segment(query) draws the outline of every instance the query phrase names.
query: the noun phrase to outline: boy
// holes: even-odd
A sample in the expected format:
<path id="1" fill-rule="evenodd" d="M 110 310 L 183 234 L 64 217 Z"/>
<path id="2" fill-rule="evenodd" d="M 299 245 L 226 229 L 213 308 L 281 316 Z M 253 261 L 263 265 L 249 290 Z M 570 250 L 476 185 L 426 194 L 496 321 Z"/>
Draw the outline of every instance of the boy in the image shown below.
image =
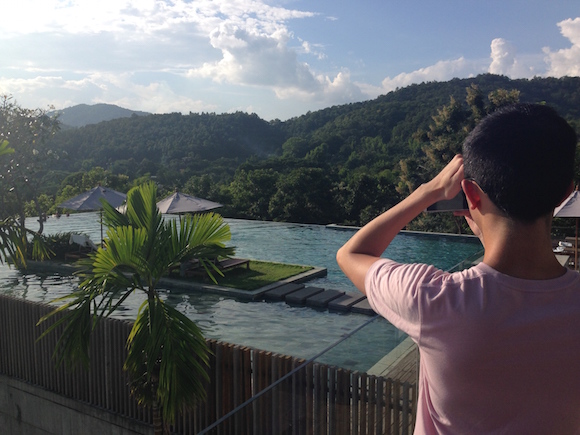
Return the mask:
<path id="1" fill-rule="evenodd" d="M 416 341 L 420 352 L 419 393 L 416 434 L 563 434 L 580 433 L 580 274 L 560 266 L 552 251 L 551 224 L 553 210 L 573 189 L 574 159 L 577 140 L 574 130 L 550 108 L 542 105 L 519 104 L 500 109 L 480 122 L 463 144 L 463 155 L 458 155 L 432 180 L 420 186 L 404 200 L 362 228 L 337 252 L 337 260 L 342 270 L 368 298 L 372 308 Z M 400 264 L 380 256 L 404 226 L 429 206 L 437 201 L 454 197 L 461 189 L 465 192 L 469 209 L 465 214 L 466 221 L 485 246 L 483 262 L 470 269 L 450 274 L 425 264 Z"/>

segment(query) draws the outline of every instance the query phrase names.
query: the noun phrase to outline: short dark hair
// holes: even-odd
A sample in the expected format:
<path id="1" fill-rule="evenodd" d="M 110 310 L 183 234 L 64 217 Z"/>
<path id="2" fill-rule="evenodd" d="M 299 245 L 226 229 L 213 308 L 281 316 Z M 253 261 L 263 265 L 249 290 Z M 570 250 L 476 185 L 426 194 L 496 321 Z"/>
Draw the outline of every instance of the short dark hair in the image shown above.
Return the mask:
<path id="1" fill-rule="evenodd" d="M 573 128 L 550 107 L 540 104 L 516 104 L 503 107 L 482 120 L 469 135 L 463 144 L 465 178 L 473 179 L 489 197 L 492 202 L 510 218 L 529 223 L 542 216 L 550 214 L 563 198 L 574 177 L 574 163 L 577 137 Z"/>

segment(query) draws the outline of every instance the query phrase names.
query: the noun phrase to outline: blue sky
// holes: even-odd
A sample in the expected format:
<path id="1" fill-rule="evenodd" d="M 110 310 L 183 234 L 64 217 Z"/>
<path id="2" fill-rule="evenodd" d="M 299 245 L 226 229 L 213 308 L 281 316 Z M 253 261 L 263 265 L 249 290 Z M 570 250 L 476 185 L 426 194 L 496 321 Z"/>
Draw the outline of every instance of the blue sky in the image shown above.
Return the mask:
<path id="1" fill-rule="evenodd" d="M 426 81 L 441 81 L 491 72 L 515 78 L 578 76 L 580 72 L 580 2 L 552 0 L 439 0 L 376 1 L 356 0 L 20 0 L 0 3 L 0 94 L 11 95 L 21 106 L 60 109 L 79 104 L 109 103 L 132 109 L 156 113 L 223 112 L 243 111 L 257 114 L 264 119 L 286 119 L 329 106 L 372 99 L 397 88 Z"/>

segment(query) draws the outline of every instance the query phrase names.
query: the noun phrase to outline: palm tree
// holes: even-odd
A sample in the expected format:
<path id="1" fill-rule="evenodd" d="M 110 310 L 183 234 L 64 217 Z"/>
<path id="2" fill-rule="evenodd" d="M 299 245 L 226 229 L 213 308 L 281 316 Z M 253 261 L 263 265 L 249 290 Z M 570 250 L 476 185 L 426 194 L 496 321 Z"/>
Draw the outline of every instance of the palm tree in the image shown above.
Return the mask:
<path id="1" fill-rule="evenodd" d="M 182 407 L 191 406 L 206 395 L 203 383 L 207 378 L 208 350 L 204 337 L 195 323 L 177 310 L 162 301 L 157 290 L 160 279 L 181 262 L 193 258 L 197 258 L 213 279 L 212 270 L 220 273 L 210 259 L 233 255 L 234 249 L 223 244 L 231 237 L 229 228 L 218 214 L 208 213 L 170 222 L 164 221 L 156 205 L 156 187 L 152 182 L 133 189 L 128 193 L 125 213 L 121 213 L 104 202 L 103 219 L 108 228 L 103 247 L 82 262 L 81 282 L 78 290 L 63 298 L 67 302 L 44 318 L 40 322 L 58 312 L 64 312 L 64 316 L 47 330 L 44 335 L 63 323 L 64 329 L 56 348 L 57 363 L 79 361 L 88 366 L 89 360 L 88 350 L 90 334 L 99 319 L 111 315 L 133 291 L 139 290 L 147 296 L 141 307 L 127 341 L 128 355 L 123 366 L 129 375 L 132 392 L 140 404 L 150 406 L 154 414 L 155 434 L 164 433 Z"/>

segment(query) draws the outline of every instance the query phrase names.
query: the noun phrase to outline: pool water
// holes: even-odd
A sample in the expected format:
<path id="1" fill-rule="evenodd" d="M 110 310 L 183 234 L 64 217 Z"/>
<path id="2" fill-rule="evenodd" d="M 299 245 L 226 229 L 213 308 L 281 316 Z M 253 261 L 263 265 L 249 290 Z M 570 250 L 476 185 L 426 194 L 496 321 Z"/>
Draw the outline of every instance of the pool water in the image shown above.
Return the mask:
<path id="1" fill-rule="evenodd" d="M 206 337 L 303 358 L 310 358 L 370 320 L 370 316 L 354 313 L 337 313 L 305 307 L 292 307 L 283 302 L 245 302 L 221 295 L 173 289 L 161 290 L 163 299 L 178 308 L 201 327 Z M 338 289 L 350 292 L 357 291 L 337 267 L 335 259 L 336 250 L 354 234 L 354 230 L 341 231 L 321 226 L 226 219 L 232 231 L 231 245 L 236 246 L 236 256 L 251 259 L 317 266 L 327 268 L 328 276 L 308 283 L 328 289 Z M 402 234 L 396 237 L 386 253 L 392 259 L 407 262 L 429 262 L 446 270 L 481 249 L 480 242 L 471 238 L 425 236 Z M 320 360 L 326 363 L 364 372 L 405 338 L 403 334 L 383 319 L 378 319 L 357 334 L 357 338 L 335 349 Z M 33 301 L 46 302 L 69 293 L 78 283 L 77 278 L 29 271 L 24 274 L 3 265 L 0 269 L 0 292 Z M 96 242 L 100 237 L 99 217 L 97 213 L 84 213 L 58 218 L 50 218 L 45 224 L 44 233 L 49 234 L 72 231 L 86 233 Z M 133 320 L 144 296 L 135 293 L 115 316 Z M 28 228 L 37 229 L 32 219 Z"/>

